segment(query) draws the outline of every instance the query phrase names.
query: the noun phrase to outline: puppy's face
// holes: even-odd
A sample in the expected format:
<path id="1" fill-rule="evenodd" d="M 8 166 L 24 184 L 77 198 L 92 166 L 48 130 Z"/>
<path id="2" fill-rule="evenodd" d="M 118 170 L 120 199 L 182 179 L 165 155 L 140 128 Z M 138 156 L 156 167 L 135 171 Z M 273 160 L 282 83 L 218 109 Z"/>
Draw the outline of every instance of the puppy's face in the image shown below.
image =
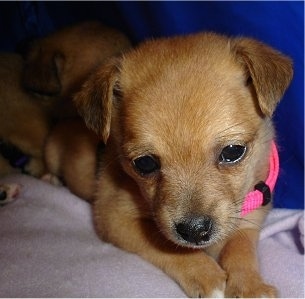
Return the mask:
<path id="1" fill-rule="evenodd" d="M 200 51 L 201 45 L 196 44 L 189 49 L 177 43 L 171 47 L 164 48 L 161 56 L 151 54 L 141 63 L 141 68 L 136 67 L 136 63 L 139 59 L 136 54 L 122 66 L 121 87 L 124 92 L 124 98 L 118 113 L 119 134 L 118 146 L 124 170 L 136 180 L 145 198 L 149 203 L 154 217 L 160 229 L 173 241 L 192 246 L 208 245 L 226 236 L 236 226 L 243 199 L 248 190 L 260 179 L 264 179 L 269 154 L 268 143 L 272 138 L 272 129 L 260 115 L 251 87 L 247 83 L 247 75 L 234 59 L 225 44 L 213 45 L 209 52 Z"/>
<path id="2" fill-rule="evenodd" d="M 270 116 L 278 100 L 270 98 L 266 103 L 267 94 L 260 94 L 257 90 L 257 79 L 248 65 L 237 52 L 241 43 L 213 35 L 197 35 L 186 38 L 177 38 L 146 43 L 137 50 L 125 55 L 120 64 L 120 70 L 115 79 L 114 89 L 118 89 L 112 110 L 110 135 L 114 140 L 123 169 L 136 181 L 144 198 L 148 203 L 153 218 L 161 231 L 171 240 L 180 245 L 195 247 L 203 247 L 208 246 L 228 236 L 239 225 L 242 202 L 245 196 L 259 180 L 265 180 L 268 169 L 269 146 L 273 136 L 273 131 Z"/>

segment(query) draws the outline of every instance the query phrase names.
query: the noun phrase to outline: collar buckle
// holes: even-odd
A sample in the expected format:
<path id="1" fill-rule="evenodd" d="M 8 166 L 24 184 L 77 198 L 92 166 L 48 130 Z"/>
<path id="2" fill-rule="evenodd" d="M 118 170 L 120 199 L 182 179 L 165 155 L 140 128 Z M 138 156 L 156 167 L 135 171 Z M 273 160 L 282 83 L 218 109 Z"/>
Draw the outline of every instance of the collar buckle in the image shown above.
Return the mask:
<path id="1" fill-rule="evenodd" d="M 263 206 L 264 206 L 271 202 L 272 196 L 271 197 L 271 192 L 270 188 L 265 182 L 261 181 L 255 185 L 254 189 L 260 191 L 262 193 L 263 197 L 262 207 Z"/>
<path id="2" fill-rule="evenodd" d="M 241 208 L 241 215 L 242 217 L 253 211 L 261 206 L 265 206 L 272 201 L 272 192 L 274 189 L 277 179 L 279 171 L 279 158 L 278 153 L 275 142 L 272 140 L 271 147 L 271 151 L 269 161 L 269 173 L 268 177 L 265 182 L 261 181 L 256 184 L 254 188 L 255 190 L 248 193 L 245 198 L 243 204 Z"/>

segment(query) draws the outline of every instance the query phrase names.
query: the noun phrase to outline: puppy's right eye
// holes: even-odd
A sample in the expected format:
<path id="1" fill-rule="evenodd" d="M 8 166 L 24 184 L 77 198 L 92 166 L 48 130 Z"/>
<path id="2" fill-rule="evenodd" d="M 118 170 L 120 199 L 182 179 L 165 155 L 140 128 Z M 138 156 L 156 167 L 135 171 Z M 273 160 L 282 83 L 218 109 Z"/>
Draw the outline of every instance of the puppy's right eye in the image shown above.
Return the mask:
<path id="1" fill-rule="evenodd" d="M 155 172 L 160 169 L 160 164 L 156 157 L 149 155 L 145 155 L 147 156 L 142 156 L 137 158 L 134 160 L 133 161 L 133 165 L 137 172 L 141 174 L 143 176 L 151 174 Z"/>

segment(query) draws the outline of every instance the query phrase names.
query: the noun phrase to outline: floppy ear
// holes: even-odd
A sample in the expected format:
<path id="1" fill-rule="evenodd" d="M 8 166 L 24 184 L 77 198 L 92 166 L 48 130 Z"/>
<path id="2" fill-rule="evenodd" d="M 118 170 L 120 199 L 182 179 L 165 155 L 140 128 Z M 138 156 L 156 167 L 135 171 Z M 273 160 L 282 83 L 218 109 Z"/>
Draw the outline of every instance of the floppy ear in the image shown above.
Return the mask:
<path id="1" fill-rule="evenodd" d="M 240 63 L 242 63 L 249 75 L 248 81 L 253 85 L 258 101 L 259 106 L 263 114 L 267 116 L 272 116 L 277 104 L 281 99 L 291 80 L 293 75 L 292 60 L 286 56 L 266 45 L 255 40 L 247 38 L 237 38 L 231 43 L 233 52 Z"/>
<path id="2" fill-rule="evenodd" d="M 117 59 L 112 59 L 107 63 L 102 65 L 91 75 L 83 85 L 80 91 L 74 96 L 74 102 L 79 113 L 84 120 L 88 128 L 94 131 L 102 140 L 106 144 L 110 133 L 111 117 L 112 105 L 114 97 L 119 93 L 118 80 L 118 72 L 119 74 Z"/>
<path id="3" fill-rule="evenodd" d="M 58 96 L 60 93 L 62 88 L 61 83 L 60 76 L 65 60 L 65 58 L 62 53 L 50 51 L 41 47 L 39 42 L 33 42 L 26 51 L 28 53 L 23 53 L 25 62 L 22 77 L 22 81 L 24 88 L 35 93 L 48 96 Z"/>

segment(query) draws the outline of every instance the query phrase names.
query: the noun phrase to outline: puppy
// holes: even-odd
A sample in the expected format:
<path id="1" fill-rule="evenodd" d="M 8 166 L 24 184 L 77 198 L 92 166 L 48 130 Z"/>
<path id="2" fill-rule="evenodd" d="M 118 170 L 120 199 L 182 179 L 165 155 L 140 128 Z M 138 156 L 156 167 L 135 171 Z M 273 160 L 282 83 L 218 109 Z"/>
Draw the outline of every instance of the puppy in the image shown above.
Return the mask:
<path id="1" fill-rule="evenodd" d="M 130 43 L 127 37 L 122 33 L 114 29 L 105 26 L 98 22 L 89 21 L 61 29 L 43 38 L 35 40 L 27 44 L 20 47 L 25 60 L 25 64 L 22 81 L 25 88 L 30 91 L 44 98 L 43 102 L 48 106 L 54 118 L 63 118 L 76 116 L 76 110 L 71 100 L 73 94 L 78 91 L 81 85 L 89 74 L 101 63 L 107 58 L 129 48 Z"/>
<path id="2" fill-rule="evenodd" d="M 81 119 L 74 118 L 74 119 L 63 120 L 55 126 L 47 140 L 45 148 L 45 161 L 48 172 L 41 178 L 44 180 L 54 185 L 60 185 L 64 183 L 70 190 L 82 198 L 90 202 L 92 200 L 92 196 L 95 184 L 97 165 L 97 157 L 99 146 L 99 139 L 97 135 L 86 127 L 84 123 Z M 76 147 L 74 152 L 73 148 L 74 144 Z"/>
<path id="3" fill-rule="evenodd" d="M 24 172 L 39 177 L 45 172 L 43 157 L 44 142 L 49 131 L 51 124 L 47 115 L 48 114 L 43 104 L 30 94 L 25 91 L 21 85 L 21 74 L 23 66 L 23 60 L 20 55 L 12 53 L 0 53 L 0 149 L 0 176 L 18 172 Z M 5 203 L 15 198 L 21 188 L 17 183 L 10 185 L 4 185 L 0 186 L 0 193 L 1 203 Z"/>
<path id="4" fill-rule="evenodd" d="M 135 253 L 159 267 L 176 281 L 189 297 L 275 297 L 277 293 L 275 288 L 265 283 L 259 273 L 256 249 L 260 229 L 270 206 L 270 193 L 276 181 L 269 182 L 270 173 L 277 173 L 276 151 L 271 116 L 292 78 L 292 61 L 269 46 L 248 38 L 231 38 L 211 33 L 199 33 L 193 35 L 148 41 L 118 59 L 113 59 L 98 69 L 87 81 L 74 100 L 87 125 L 106 146 L 100 162 L 96 186 L 90 185 L 94 220 L 97 232 L 102 239 L 128 251 Z M 89 182 L 94 171 L 95 138 L 75 137 L 78 131 L 68 126 L 68 132 L 55 132 L 57 143 L 53 145 L 53 155 L 58 155 L 69 170 L 74 175 L 69 187 L 81 196 L 82 186 L 77 178 L 90 168 Z M 246 199 L 254 191 L 264 199 L 255 206 Z M 80 167 L 86 159 L 91 160 L 86 166 Z M 75 143 L 70 142 L 70 138 L 75 139 Z"/>

